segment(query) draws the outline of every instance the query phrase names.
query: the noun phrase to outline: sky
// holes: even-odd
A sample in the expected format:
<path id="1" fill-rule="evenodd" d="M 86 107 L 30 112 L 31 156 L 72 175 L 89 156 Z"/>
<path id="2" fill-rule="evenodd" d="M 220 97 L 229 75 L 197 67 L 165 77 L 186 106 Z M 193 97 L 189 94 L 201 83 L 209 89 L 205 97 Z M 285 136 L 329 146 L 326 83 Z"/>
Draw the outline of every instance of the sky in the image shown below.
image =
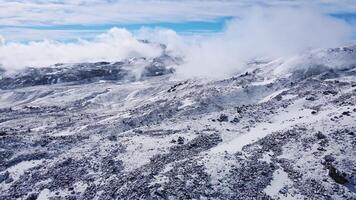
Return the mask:
<path id="1" fill-rule="evenodd" d="M 0 0 L 0 67 L 10 71 L 20 70 L 26 67 L 43 67 L 59 63 L 89 62 L 104 61 L 116 61 L 132 57 L 155 57 L 160 55 L 162 51 L 158 44 L 162 43 L 167 45 L 167 51 L 170 55 L 183 57 L 185 62 L 177 71 L 188 76 L 209 76 L 224 77 L 242 70 L 251 59 L 275 59 L 290 56 L 314 49 L 336 47 L 353 43 L 356 39 L 356 0 L 90 0 Z M 141 39 L 150 40 L 149 44 L 140 42 Z"/>
<path id="2" fill-rule="evenodd" d="M 318 8 L 323 13 L 343 20 L 356 26 L 356 0 L 0 0 L 0 33 L 7 41 L 26 42 L 36 40 L 50 39 L 64 41 L 71 41 L 80 38 L 89 39 L 114 27 L 126 28 L 131 31 L 138 30 L 143 27 L 161 27 L 171 29 L 181 34 L 192 34 L 199 33 L 203 34 L 214 33 L 223 31 L 227 21 L 233 18 L 238 18 L 246 14 L 250 8 L 258 6 L 267 8 L 274 7 L 297 7 L 310 6 Z"/>

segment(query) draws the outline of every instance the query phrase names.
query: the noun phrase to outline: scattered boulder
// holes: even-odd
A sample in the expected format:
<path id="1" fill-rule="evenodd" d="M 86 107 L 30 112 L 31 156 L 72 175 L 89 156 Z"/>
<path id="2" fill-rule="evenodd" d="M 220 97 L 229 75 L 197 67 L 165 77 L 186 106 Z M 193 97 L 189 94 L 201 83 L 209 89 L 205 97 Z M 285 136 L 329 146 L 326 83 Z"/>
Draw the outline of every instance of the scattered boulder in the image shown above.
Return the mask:
<path id="1" fill-rule="evenodd" d="M 317 150 L 320 151 L 325 151 L 327 150 L 322 147 L 318 147 Z"/>
<path id="2" fill-rule="evenodd" d="M 335 95 L 339 93 L 336 91 L 331 90 L 327 90 L 322 93 L 325 95 Z"/>
<path id="3" fill-rule="evenodd" d="M 309 101 L 315 101 L 316 100 L 315 97 L 312 96 L 304 98 Z"/>
<path id="4" fill-rule="evenodd" d="M 283 99 L 282 95 L 278 95 L 274 98 L 278 101 L 281 101 Z"/>
<path id="5" fill-rule="evenodd" d="M 0 174 L 0 183 L 2 183 L 2 182 L 7 180 L 8 179 L 10 174 L 9 173 L 8 171 L 4 172 L 6 173 Z"/>
<path id="6" fill-rule="evenodd" d="M 27 200 L 36 200 L 37 199 L 39 194 L 37 193 L 33 193 L 29 195 L 26 199 Z"/>
<path id="7" fill-rule="evenodd" d="M 316 136 L 318 140 L 325 139 L 326 137 L 324 134 L 319 131 L 317 134 L 316 132 Z"/>
<path id="8" fill-rule="evenodd" d="M 227 122 L 228 120 L 228 116 L 224 114 L 221 114 L 219 118 L 218 117 L 217 121 L 222 122 Z"/>
<path id="9" fill-rule="evenodd" d="M 178 143 L 179 144 L 184 144 L 184 138 L 182 137 L 178 137 L 178 141 L 177 139 Z"/>
<path id="10" fill-rule="evenodd" d="M 5 181 L 6 184 L 10 183 L 14 181 L 12 177 L 10 175 Z"/>
<path id="11" fill-rule="evenodd" d="M 340 171 L 336 169 L 333 165 L 329 165 L 328 168 L 329 172 L 328 174 L 335 182 L 340 184 L 344 184 L 348 183 L 348 179 L 347 181 L 345 174 L 340 172 Z"/>
<path id="12" fill-rule="evenodd" d="M 0 131 L 0 136 L 4 136 L 8 134 L 4 131 Z"/>
<path id="13" fill-rule="evenodd" d="M 140 134 L 144 133 L 143 132 L 143 131 L 139 129 L 136 129 L 132 131 L 135 133 Z"/>
<path id="14" fill-rule="evenodd" d="M 335 159 L 332 155 L 327 155 L 323 157 L 325 158 L 324 159 L 326 163 L 331 163 L 336 160 Z"/>
<path id="15" fill-rule="evenodd" d="M 341 114 L 345 116 L 350 116 L 351 112 L 350 114 L 350 111 L 346 111 Z"/>
<path id="16" fill-rule="evenodd" d="M 243 109 L 242 107 L 236 107 L 236 112 L 240 114 L 242 113 Z"/>
<path id="17" fill-rule="evenodd" d="M 108 136 L 108 140 L 113 141 L 117 141 L 117 136 L 113 135 L 109 135 L 111 136 Z"/>
<path id="18" fill-rule="evenodd" d="M 239 123 L 240 120 L 236 117 L 234 117 L 234 119 L 229 122 L 233 123 Z"/>

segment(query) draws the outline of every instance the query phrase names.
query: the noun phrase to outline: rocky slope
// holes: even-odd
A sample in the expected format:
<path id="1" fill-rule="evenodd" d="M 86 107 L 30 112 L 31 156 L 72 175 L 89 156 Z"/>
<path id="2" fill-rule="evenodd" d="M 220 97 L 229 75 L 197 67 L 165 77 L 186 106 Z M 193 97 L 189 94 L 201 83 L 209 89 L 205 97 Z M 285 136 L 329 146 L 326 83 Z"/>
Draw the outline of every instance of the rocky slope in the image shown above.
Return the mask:
<path id="1" fill-rule="evenodd" d="M 356 46 L 322 50 L 299 56 L 293 59 L 251 64 L 248 71 L 228 79 L 215 81 L 200 79 L 179 80 L 174 77 L 172 65 L 179 63 L 179 59 L 165 56 L 151 60 L 133 59 L 115 63 L 88 63 L 69 65 L 59 65 L 47 68 L 31 69 L 11 75 L 1 74 L 0 87 L 0 199 L 356 199 Z"/>

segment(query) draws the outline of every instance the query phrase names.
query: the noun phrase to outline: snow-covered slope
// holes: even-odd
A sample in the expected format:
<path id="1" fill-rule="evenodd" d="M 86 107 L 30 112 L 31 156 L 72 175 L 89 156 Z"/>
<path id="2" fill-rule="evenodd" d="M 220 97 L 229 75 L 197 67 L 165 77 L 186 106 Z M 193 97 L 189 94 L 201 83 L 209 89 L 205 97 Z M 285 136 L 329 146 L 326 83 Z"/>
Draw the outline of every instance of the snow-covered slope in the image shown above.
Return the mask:
<path id="1" fill-rule="evenodd" d="M 0 199 L 7 199 L 170 199 L 355 199 L 356 169 L 356 47 L 321 50 L 300 56 L 287 61 L 279 60 L 267 63 L 252 64 L 247 72 L 224 80 L 212 81 L 201 79 L 176 80 L 170 65 L 177 65 L 181 60 L 167 56 L 151 60 L 137 59 L 114 63 L 104 63 L 64 65 L 41 69 L 32 69 L 14 74 L 3 74 L 0 83 Z"/>

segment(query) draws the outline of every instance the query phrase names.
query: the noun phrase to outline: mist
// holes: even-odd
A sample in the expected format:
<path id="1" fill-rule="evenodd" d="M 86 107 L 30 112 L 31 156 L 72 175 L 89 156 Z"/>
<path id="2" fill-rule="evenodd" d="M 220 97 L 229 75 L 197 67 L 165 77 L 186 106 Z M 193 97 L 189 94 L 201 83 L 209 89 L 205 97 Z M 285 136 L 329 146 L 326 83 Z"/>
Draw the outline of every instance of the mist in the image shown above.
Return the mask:
<path id="1" fill-rule="evenodd" d="M 44 67 L 58 63 L 96 62 L 99 61 L 117 61 L 133 57 L 156 57 L 160 55 L 162 51 L 158 44 L 151 44 L 143 43 L 138 40 L 128 31 L 124 29 L 113 28 L 106 33 L 98 35 L 94 40 L 80 40 L 77 42 L 68 43 L 52 41 L 29 42 L 28 44 L 18 43 L 7 43 L 3 41 L 0 47 L 0 62 L 3 68 L 10 71 L 19 70 L 25 67 Z"/>
<path id="2" fill-rule="evenodd" d="M 92 40 L 80 40 L 76 42 L 66 42 L 46 41 L 23 43 L 6 42 L 4 38 L 0 37 L 0 64 L 7 70 L 17 70 L 27 67 L 43 67 L 58 63 L 94 62 L 99 61 L 116 61 L 132 57 L 155 57 L 161 54 L 162 50 L 157 43 L 167 44 L 167 52 L 174 56 L 180 56 L 184 58 L 184 64 L 176 67 L 177 75 L 185 78 L 196 77 L 222 78 L 230 76 L 246 69 L 246 62 L 257 59 L 270 60 L 287 57 L 313 49 L 341 46 L 351 40 L 352 36 L 351 26 L 345 22 L 322 13 L 314 8 L 286 7 L 263 8 L 259 7 L 250 10 L 240 17 L 227 22 L 223 32 L 204 36 L 196 35 L 181 35 L 172 30 L 160 28 L 154 29 L 143 28 L 133 33 L 123 29 L 114 28 Z M 139 39 L 146 39 L 153 42 L 148 44 L 140 42 Z"/>
<path id="3" fill-rule="evenodd" d="M 352 39 L 352 30 L 350 25 L 342 21 L 323 14 L 314 9 L 306 8 L 286 8 L 254 8 L 246 15 L 239 19 L 234 19 L 227 23 L 224 33 L 216 37 L 207 39 L 189 49 L 186 58 L 186 64 L 179 68 L 178 73 L 184 76 L 204 76 L 214 78 L 221 78 L 232 75 L 246 69 L 246 63 L 253 60 L 272 60 L 278 58 L 284 58 L 305 52 L 309 50 L 322 48 L 337 47 L 345 44 Z"/>

